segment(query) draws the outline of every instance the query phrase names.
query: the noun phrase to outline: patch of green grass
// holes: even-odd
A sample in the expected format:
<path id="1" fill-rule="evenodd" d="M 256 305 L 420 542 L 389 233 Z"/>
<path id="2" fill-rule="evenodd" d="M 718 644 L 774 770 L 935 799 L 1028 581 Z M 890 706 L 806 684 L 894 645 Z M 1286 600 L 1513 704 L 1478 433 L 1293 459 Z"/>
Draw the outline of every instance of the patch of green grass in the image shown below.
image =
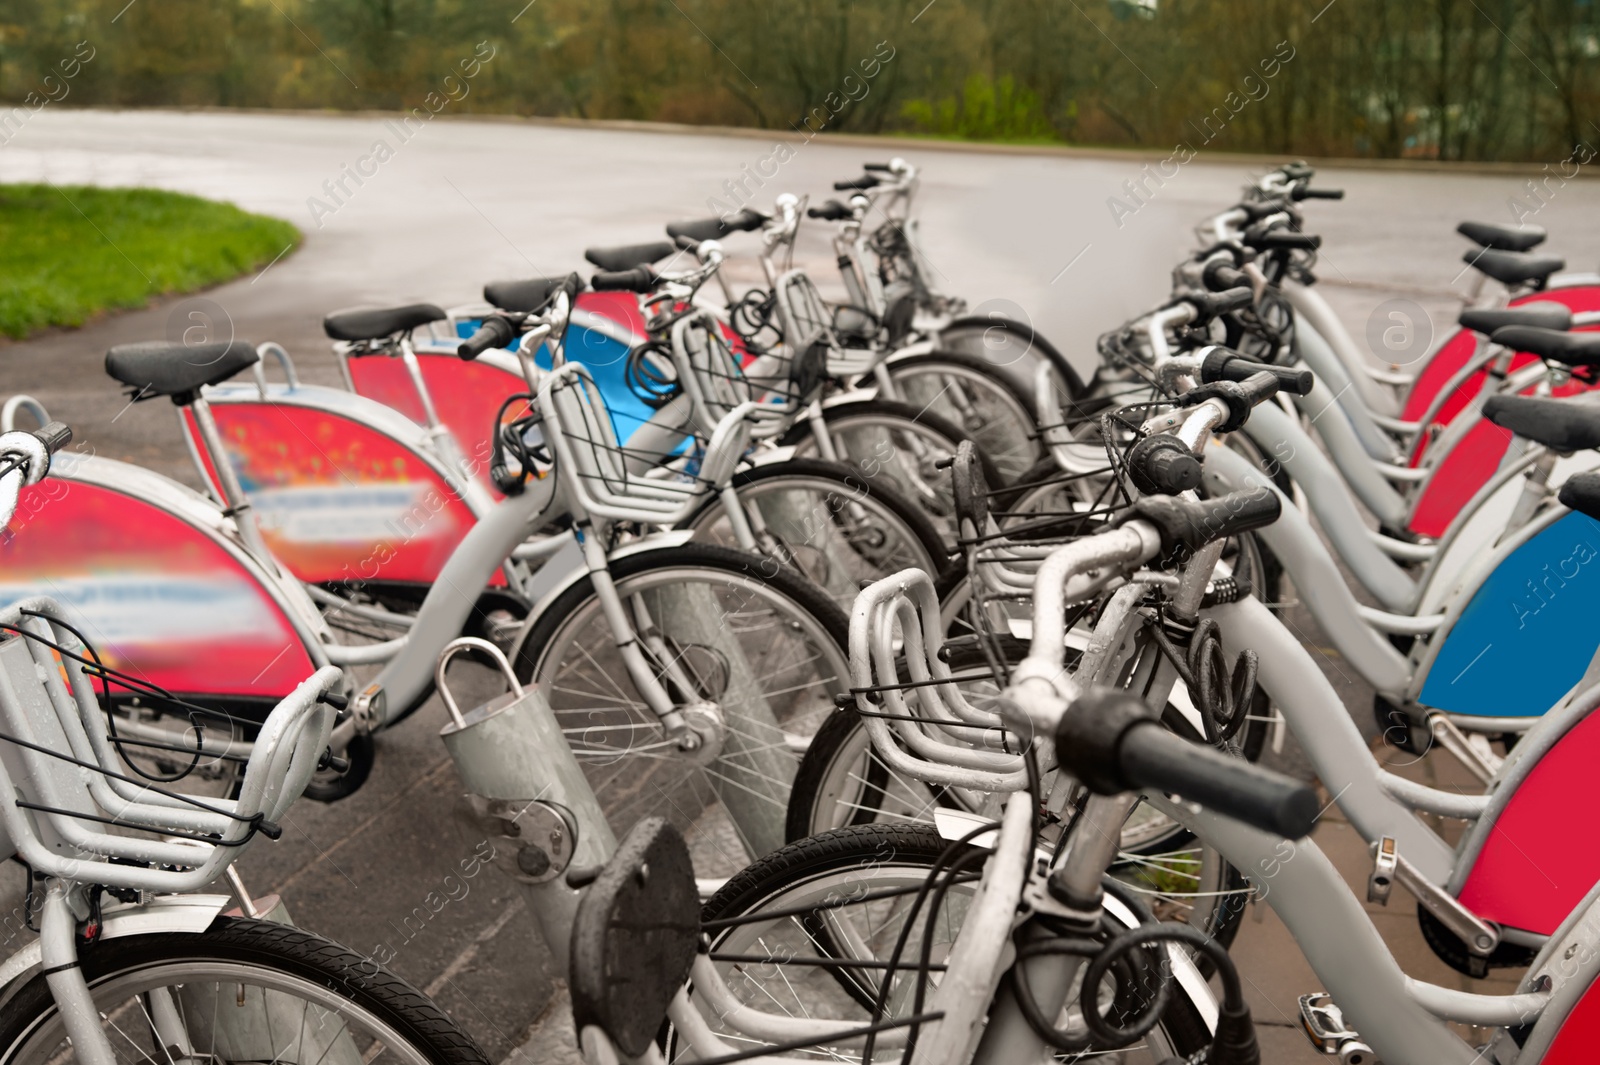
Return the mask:
<path id="1" fill-rule="evenodd" d="M 108 309 L 142 307 L 154 296 L 191 291 L 230 279 L 267 264 L 301 239 L 299 231 L 287 222 L 246 212 L 232 205 L 163 190 L 13 184 L 0 186 L 0 334 L 17 339 L 49 326 L 75 326 Z"/>

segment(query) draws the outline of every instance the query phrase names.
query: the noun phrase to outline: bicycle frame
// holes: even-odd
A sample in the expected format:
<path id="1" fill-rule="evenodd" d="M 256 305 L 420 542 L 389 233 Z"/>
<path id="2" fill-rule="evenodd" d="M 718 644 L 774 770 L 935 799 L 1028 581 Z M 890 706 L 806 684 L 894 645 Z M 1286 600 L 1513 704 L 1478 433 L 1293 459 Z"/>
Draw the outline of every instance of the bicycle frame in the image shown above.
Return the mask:
<path id="1" fill-rule="evenodd" d="M 602 811 L 567 744 L 551 740 L 561 732 L 544 698 L 531 689 L 459 717 L 441 733 L 471 793 L 486 803 L 498 803 L 518 818 L 559 819 L 553 823 L 571 828 L 572 841 L 560 844 L 551 869 L 533 876 L 508 868 L 523 888 L 529 911 L 562 971 L 569 963 L 567 945 L 580 891 L 569 886 L 563 873 L 609 857 L 616 845 Z M 925 1025 L 923 1047 L 932 1048 L 928 1061 L 954 1065 L 969 1060 L 1004 968 L 1010 930 L 1027 881 L 1024 858 L 1034 850 L 1032 813 L 1026 801 L 1008 803 L 979 893 L 948 958 L 945 975 L 925 1012 L 944 1016 Z M 756 1040 L 782 1041 L 804 1039 L 841 1046 L 858 1045 L 862 1037 L 835 1039 L 835 1034 L 852 1029 L 843 1022 L 768 1013 L 740 1003 L 710 961 L 702 956 L 694 965 L 691 980 L 722 1022 Z M 739 1050 L 712 1031 L 698 1007 L 680 989 L 668 1016 L 699 1058 L 710 1058 Z M 1173 955 L 1179 977 L 1193 993 L 1204 994 L 1204 983 L 1184 956 Z M 877 1044 L 886 1049 L 904 1045 L 905 1029 L 880 1032 Z M 1136 923 L 1131 913 L 1113 913 L 1128 928 Z M 772 1063 L 793 1059 L 760 1056 L 751 1060 Z M 524 848 L 541 837 L 523 833 Z"/>
<path id="2" fill-rule="evenodd" d="M 1489 731 L 1524 728 L 1556 703 L 1580 680 L 1599 643 L 1581 607 L 1586 596 L 1600 593 L 1600 573 L 1586 566 L 1592 521 L 1554 503 L 1452 573 L 1435 564 L 1426 573 L 1423 589 L 1390 589 L 1391 603 L 1405 610 L 1425 603 L 1433 613 L 1391 614 L 1359 606 L 1309 522 L 1287 505 L 1282 519 L 1257 533 L 1284 562 L 1305 602 L 1336 647 L 1382 695 L 1407 705 L 1422 705 L 1449 712 L 1458 725 Z M 1206 483 L 1215 491 L 1270 483 L 1249 460 L 1225 448 L 1211 448 L 1206 457 Z M 1519 678 L 1516 687 L 1458 683 L 1469 669 L 1479 667 Z M 1382 636 L 1387 631 L 1428 637 L 1415 645 L 1408 660 Z M 1548 666 L 1531 678 L 1523 667 L 1530 654 Z M 1535 578 L 1554 582 L 1540 594 L 1524 586 Z M 1500 641 L 1501 651 L 1488 658 L 1496 640 Z M 1455 562 L 1463 561 L 1453 552 L 1443 557 Z"/>
<path id="3" fill-rule="evenodd" d="M 1477 1054 L 1444 1025 L 1445 1019 L 1501 1028 L 1532 1025 L 1549 1040 L 1573 1014 L 1577 1001 L 1600 1003 L 1600 951 L 1595 950 L 1595 933 L 1600 930 L 1600 886 L 1586 888 L 1538 957 L 1521 992 L 1510 996 L 1472 995 L 1406 978 L 1336 869 L 1310 840 L 1288 842 L 1159 794 L 1144 793 L 1140 797 L 1221 850 L 1228 860 L 1246 873 L 1281 917 L 1346 1018 L 1385 1060 L 1397 1064 L 1480 1060 Z M 1326 762 L 1327 745 L 1305 743 L 1327 787 L 1336 788 L 1354 771 L 1377 772 L 1335 695 L 1305 654 L 1260 604 L 1248 600 L 1214 609 L 1231 652 L 1243 644 L 1262 648 L 1263 680 L 1311 684 L 1332 707 L 1283 706 L 1293 725 L 1327 732 L 1354 757 L 1341 767 Z M 1035 695 L 1053 692 L 1056 699 L 1069 699 L 1076 686 L 1049 671 L 1061 658 L 1056 634 L 1064 604 L 1059 594 L 1045 594 L 1069 584 L 1077 573 L 1106 564 L 1089 542 L 1080 541 L 1057 552 L 1079 563 L 1043 569 L 1035 607 L 1036 649 L 1045 648 L 1045 657 L 1029 672 L 1019 669 L 1012 690 L 1020 703 L 1032 677 L 1048 681 Z M 1068 849 L 1066 876 L 1082 881 L 1101 874 L 1113 855 L 1075 847 Z M 1106 612 L 1095 630 L 1099 642 L 1120 644 L 1118 636 L 1100 637 L 1124 623 L 1114 610 Z M 1368 793 L 1362 799 L 1383 798 L 1374 778 L 1365 785 L 1353 779 L 1338 790 L 1336 802 L 1354 790 Z M 1177 591 L 1205 584 L 1211 566 L 1188 566 Z M 1037 734 L 1051 713 L 1048 700 L 1028 712 L 1027 729 Z M 1581 950 L 1587 954 L 1556 976 L 1551 967 Z M 1358 825 L 1376 812 L 1364 800 L 1352 818 Z M 1448 858 L 1448 849 L 1435 836 L 1430 857 Z M 1149 697 L 1157 706 L 1166 699 L 1167 686 L 1157 685 Z M 1125 798 L 1090 801 L 1114 812 Z M 1434 793 L 1456 805 L 1451 816 L 1462 816 L 1458 797 Z M 1429 790 L 1407 785 L 1413 799 Z M 1014 1045 L 1005 1060 L 1021 1060 Z M 1109 544 L 1113 533 L 1093 538 Z M 1138 554 L 1121 559 L 1137 565 Z"/>

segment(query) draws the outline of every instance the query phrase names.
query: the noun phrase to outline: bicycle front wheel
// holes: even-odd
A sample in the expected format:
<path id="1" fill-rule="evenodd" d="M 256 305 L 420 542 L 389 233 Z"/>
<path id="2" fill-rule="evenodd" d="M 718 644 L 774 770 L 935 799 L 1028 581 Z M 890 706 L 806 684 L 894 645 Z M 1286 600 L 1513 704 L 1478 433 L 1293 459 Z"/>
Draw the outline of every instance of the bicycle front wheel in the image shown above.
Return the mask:
<path id="1" fill-rule="evenodd" d="M 939 415 L 907 403 L 878 398 L 842 403 L 824 409 L 823 420 L 837 459 L 851 466 L 873 486 L 886 484 L 924 510 L 934 522 L 948 545 L 956 540 L 954 493 L 950 465 L 960 443 L 971 435 Z M 794 446 L 796 456 L 815 457 L 824 454 L 808 420 L 800 419 L 787 432 L 780 443 Z M 978 447 L 978 460 L 990 486 L 1006 484 L 994 462 Z"/>
<path id="2" fill-rule="evenodd" d="M 729 874 L 782 843 L 788 796 L 801 751 L 849 685 L 846 615 L 822 590 L 765 558 L 709 544 L 692 543 L 619 557 L 608 567 L 619 598 L 652 671 L 684 714 L 704 729 L 708 741 L 696 751 L 683 751 L 633 685 L 593 582 L 587 576 L 563 591 L 533 622 L 515 658 L 517 676 L 543 692 L 618 835 L 644 816 L 659 815 L 718 849 L 702 875 Z"/>
<path id="3" fill-rule="evenodd" d="M 80 963 L 106 1034 L 118 1062 L 276 1062 L 285 1065 L 489 1065 L 484 1053 L 431 1000 L 393 974 L 351 950 L 293 926 L 251 919 L 220 917 L 203 933 L 160 933 L 116 938 L 80 947 Z M 43 975 L 34 976 L 0 1010 L 0 1061 L 6 1065 L 39 1065 L 76 1060 L 62 1019 Z"/>
<path id="4" fill-rule="evenodd" d="M 795 459 L 756 466 L 736 473 L 731 482 L 762 551 L 785 562 L 827 592 L 847 611 L 864 583 L 913 567 L 938 575 L 946 566 L 945 550 L 938 529 L 905 498 L 886 485 L 869 488 L 848 466 L 814 459 Z M 695 530 L 699 540 L 737 547 L 737 538 L 720 494 L 710 494 L 705 504 L 679 526 Z"/>
<path id="5" fill-rule="evenodd" d="M 957 352 L 936 351 L 889 362 L 888 374 L 904 400 L 917 408 L 931 411 L 967 432 L 1008 484 L 1024 474 L 1044 454 L 1032 405 L 1000 372 L 981 358 Z"/>
<path id="6" fill-rule="evenodd" d="M 789 845 L 734 877 L 703 907 L 702 922 L 710 928 L 708 954 L 736 1001 L 770 1013 L 841 1020 L 840 1028 L 871 1021 L 873 1003 L 884 997 L 884 1017 L 892 1019 L 914 1013 L 922 956 L 936 968 L 926 974 L 925 998 L 933 994 L 977 888 L 978 852 L 963 847 L 956 855 L 966 870 L 947 891 L 929 898 L 925 910 L 914 901 L 950 844 L 932 825 L 875 825 L 838 829 Z M 1211 1041 L 1199 1006 L 1182 985 L 1176 984 L 1158 1026 L 1138 1045 L 1120 1051 L 1124 1062 L 1158 1062 L 1194 1054 Z M 817 1047 L 795 1052 L 796 1059 L 813 1060 L 825 1056 L 861 1061 L 860 1047 Z M 729 1042 L 744 1043 L 749 1037 L 709 1009 L 702 1008 L 713 1028 Z M 899 953 L 900 962 L 885 988 L 886 967 L 908 923 L 912 926 Z M 668 1060 L 678 1060 L 683 1049 L 674 1031 L 668 1038 Z M 883 1047 L 873 1060 L 900 1061 L 900 1047 Z M 702 1001 L 692 989 L 691 1002 Z"/>

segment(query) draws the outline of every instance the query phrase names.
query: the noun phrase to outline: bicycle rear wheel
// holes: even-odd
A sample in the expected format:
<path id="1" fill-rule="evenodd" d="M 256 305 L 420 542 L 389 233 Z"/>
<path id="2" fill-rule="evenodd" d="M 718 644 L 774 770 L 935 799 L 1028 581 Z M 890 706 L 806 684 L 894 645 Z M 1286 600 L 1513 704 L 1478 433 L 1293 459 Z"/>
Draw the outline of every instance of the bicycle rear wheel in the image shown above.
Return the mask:
<path id="1" fill-rule="evenodd" d="M 153 933 L 115 938 L 80 947 L 80 964 L 118 1062 L 273 1062 L 319 1065 L 489 1065 L 484 1053 L 431 1000 L 393 974 L 353 951 L 293 926 L 242 918 L 219 917 L 204 933 Z M 35 975 L 0 1010 L 0 1061 L 7 1065 L 38 1065 L 76 1060 L 44 975 Z"/>

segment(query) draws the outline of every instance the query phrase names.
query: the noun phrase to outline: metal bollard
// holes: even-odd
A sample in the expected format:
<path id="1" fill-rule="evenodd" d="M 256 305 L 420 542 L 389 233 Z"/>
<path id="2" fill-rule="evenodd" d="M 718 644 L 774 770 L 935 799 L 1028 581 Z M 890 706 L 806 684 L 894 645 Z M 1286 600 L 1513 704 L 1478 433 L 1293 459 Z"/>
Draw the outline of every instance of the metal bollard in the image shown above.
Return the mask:
<path id="1" fill-rule="evenodd" d="M 617 844 L 606 818 L 547 701 L 537 690 L 522 688 L 503 653 L 495 645 L 476 637 L 463 637 L 450 642 L 441 652 L 435 673 L 436 686 L 452 719 L 439 733 L 467 790 L 467 798 L 495 849 L 494 862 L 523 888 L 527 903 L 554 958 L 557 973 L 567 970 L 570 932 L 581 890 L 568 884 L 568 872 L 598 870 L 613 854 Z M 445 667 L 456 654 L 470 649 L 488 656 L 506 677 L 510 690 L 463 715 L 445 683 Z"/>

